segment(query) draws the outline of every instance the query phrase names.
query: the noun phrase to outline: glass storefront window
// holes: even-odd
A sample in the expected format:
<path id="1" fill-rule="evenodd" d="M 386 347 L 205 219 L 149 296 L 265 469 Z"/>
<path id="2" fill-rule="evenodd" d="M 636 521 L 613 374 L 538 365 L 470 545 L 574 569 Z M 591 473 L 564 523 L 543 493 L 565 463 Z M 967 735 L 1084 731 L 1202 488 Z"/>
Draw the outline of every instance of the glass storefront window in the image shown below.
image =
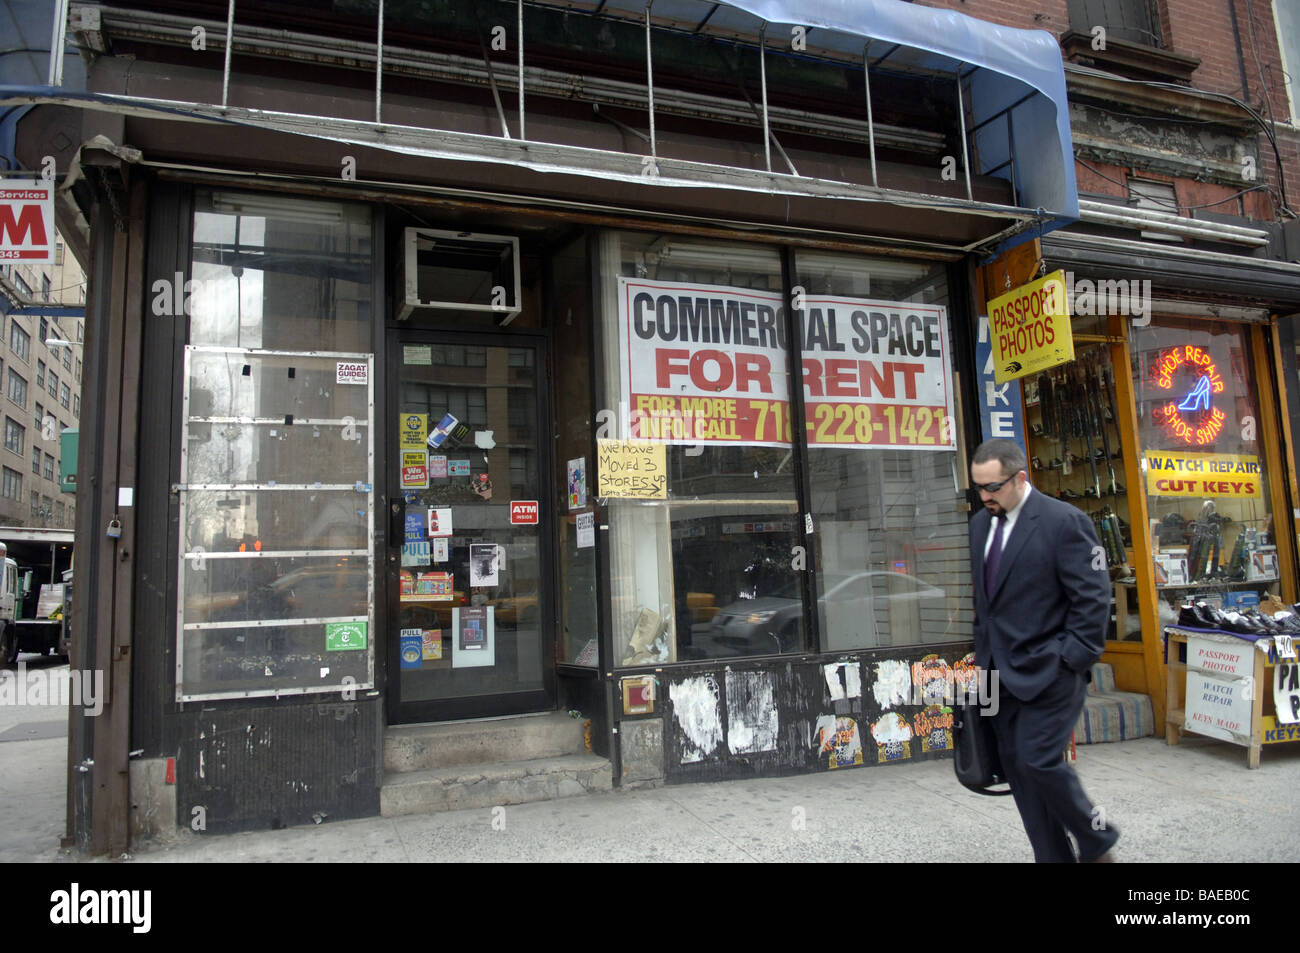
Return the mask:
<path id="1" fill-rule="evenodd" d="M 1152 530 L 1154 569 L 1157 587 L 1171 604 L 1205 595 L 1215 599 L 1239 599 L 1242 593 L 1266 589 L 1279 578 L 1278 561 L 1264 459 L 1257 437 L 1258 417 L 1247 328 L 1226 323 L 1165 319 L 1132 331 L 1131 347 L 1142 466 Z"/>
<path id="2" fill-rule="evenodd" d="M 267 349 L 304 349 L 353 352 L 370 350 L 372 239 L 371 213 L 365 206 L 249 194 L 201 191 L 197 194 L 193 233 L 192 288 L 167 290 L 190 304 L 191 343 Z"/>
<path id="3" fill-rule="evenodd" d="M 600 254 L 605 405 L 596 415 L 598 440 L 652 439 L 665 443 L 667 479 L 663 500 L 604 499 L 610 554 L 614 665 L 627 665 L 798 652 L 808 647 L 796 550 L 804 538 L 798 507 L 788 411 L 789 373 L 780 255 L 776 249 L 648 234 L 614 233 L 603 235 Z M 599 485 L 599 466 L 590 476 Z"/>
<path id="4" fill-rule="evenodd" d="M 954 418 L 953 352 L 948 335 L 946 270 L 945 266 L 798 250 L 796 254 L 797 284 L 804 294 L 802 330 L 805 408 L 812 514 L 816 529 L 818 612 L 822 648 L 829 651 L 945 642 L 970 638 L 972 613 L 964 475 L 958 472 Z"/>
<path id="5" fill-rule="evenodd" d="M 184 387 L 181 466 L 177 700 L 361 689 L 374 685 L 373 440 L 373 360 L 371 351 L 371 213 L 363 206 L 203 191 L 196 196 L 191 285 L 167 292 L 187 296 L 190 318 Z"/>
<path id="6" fill-rule="evenodd" d="M 590 366 L 592 332 L 591 309 L 591 273 L 587 241 L 585 235 L 561 249 L 551 260 L 552 315 L 556 347 L 555 363 L 556 453 L 554 460 L 560 582 L 560 626 L 556 646 L 557 662 L 593 667 L 598 665 L 598 599 L 595 539 L 599 517 L 596 505 L 591 439 L 593 417 Z"/>

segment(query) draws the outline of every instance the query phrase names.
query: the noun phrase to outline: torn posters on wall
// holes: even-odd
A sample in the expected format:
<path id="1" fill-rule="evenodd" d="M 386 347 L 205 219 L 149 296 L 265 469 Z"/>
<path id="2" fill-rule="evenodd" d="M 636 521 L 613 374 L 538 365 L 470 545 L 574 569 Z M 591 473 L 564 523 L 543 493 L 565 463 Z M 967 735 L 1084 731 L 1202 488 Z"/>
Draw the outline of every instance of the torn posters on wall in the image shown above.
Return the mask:
<path id="1" fill-rule="evenodd" d="M 820 754 L 827 756 L 827 767 L 832 770 L 840 767 L 862 765 L 863 759 L 861 740 L 857 723 L 853 718 L 845 716 L 824 715 L 818 718 L 816 735 Z"/>
<path id="2" fill-rule="evenodd" d="M 878 764 L 901 760 L 910 759 L 912 731 L 905 719 L 897 712 L 886 712 L 871 725 L 871 734 L 876 743 Z"/>
<path id="3" fill-rule="evenodd" d="M 882 710 L 908 703 L 910 695 L 911 673 L 907 662 L 899 660 L 886 660 L 875 663 L 875 680 L 872 686 L 872 693 L 877 704 Z"/>
<path id="4" fill-rule="evenodd" d="M 728 670 L 725 677 L 727 693 L 727 724 L 728 746 L 733 755 L 775 750 L 779 720 L 774 698 L 774 672 L 743 672 Z"/>
<path id="5" fill-rule="evenodd" d="M 626 433 L 632 437 L 676 443 L 787 446 L 792 434 L 786 367 L 790 349 L 781 294 L 735 287 L 622 277 L 618 278 L 621 398 L 627 408 Z M 851 448 L 956 449 L 946 308 L 938 305 L 801 294 L 796 319 L 800 347 L 809 444 Z"/>
<path id="6" fill-rule="evenodd" d="M 695 763 L 713 755 L 722 739 L 722 728 L 719 687 L 713 676 L 707 675 L 686 679 L 669 687 L 669 695 L 675 721 L 681 733 L 682 764 Z"/>
<path id="7" fill-rule="evenodd" d="M 824 675 L 832 702 L 858 698 L 861 694 L 861 683 L 860 672 L 858 663 L 832 663 L 824 666 Z"/>
<path id="8" fill-rule="evenodd" d="M 913 717 L 912 726 L 914 736 L 920 739 L 922 753 L 943 751 L 953 750 L 953 713 L 952 708 L 935 704 L 928 706 Z"/>
<path id="9" fill-rule="evenodd" d="M 946 700 L 952 700 L 952 681 L 953 673 L 947 662 L 935 654 L 929 654 L 911 665 L 912 684 L 914 689 L 913 702 L 926 705 L 942 704 Z"/>

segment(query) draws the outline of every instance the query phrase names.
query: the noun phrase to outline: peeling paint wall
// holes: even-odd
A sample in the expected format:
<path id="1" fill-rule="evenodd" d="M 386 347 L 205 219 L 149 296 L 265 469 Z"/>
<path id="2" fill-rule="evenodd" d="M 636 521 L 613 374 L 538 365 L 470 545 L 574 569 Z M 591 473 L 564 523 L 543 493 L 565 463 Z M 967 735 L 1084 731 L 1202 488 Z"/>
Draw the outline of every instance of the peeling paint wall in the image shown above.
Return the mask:
<path id="1" fill-rule="evenodd" d="M 670 686 L 669 697 L 680 744 L 682 764 L 698 762 L 713 754 L 722 739 L 721 714 L 718 683 L 712 675 L 686 679 Z"/>
<path id="2" fill-rule="evenodd" d="M 726 676 L 728 747 L 733 754 L 755 753 L 775 750 L 779 723 L 778 713 L 774 700 L 775 675 L 771 672 L 739 672 L 728 670 Z"/>

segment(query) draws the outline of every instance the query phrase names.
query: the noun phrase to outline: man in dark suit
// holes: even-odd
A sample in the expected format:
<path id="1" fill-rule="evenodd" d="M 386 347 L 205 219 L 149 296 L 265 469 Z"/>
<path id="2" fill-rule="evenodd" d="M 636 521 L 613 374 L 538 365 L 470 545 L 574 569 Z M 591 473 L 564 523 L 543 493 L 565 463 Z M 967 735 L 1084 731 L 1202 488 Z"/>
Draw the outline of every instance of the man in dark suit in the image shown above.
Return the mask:
<path id="1" fill-rule="evenodd" d="M 1102 654 L 1110 616 L 1110 588 L 1104 553 L 1089 519 L 1079 510 L 1029 487 L 1024 451 L 1012 441 L 997 439 L 982 443 L 970 461 L 971 479 L 984 507 L 970 522 L 970 544 L 975 596 L 974 639 L 978 666 L 998 673 L 1000 698 L 994 725 L 1000 758 L 1038 863 L 1108 860 L 1119 833 L 1086 798 L 1076 774 L 1063 757 L 1083 704 L 1089 670 Z M 1078 842 L 1077 858 L 1066 831 Z"/>

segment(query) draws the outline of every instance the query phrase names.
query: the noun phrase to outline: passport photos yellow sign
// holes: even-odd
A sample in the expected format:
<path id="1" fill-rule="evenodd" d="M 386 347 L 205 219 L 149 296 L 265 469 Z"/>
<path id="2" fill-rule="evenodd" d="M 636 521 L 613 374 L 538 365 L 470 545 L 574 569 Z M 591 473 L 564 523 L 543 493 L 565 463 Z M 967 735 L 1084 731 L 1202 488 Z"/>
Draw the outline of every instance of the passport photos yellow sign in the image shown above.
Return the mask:
<path id="1" fill-rule="evenodd" d="M 999 384 L 1039 372 L 1075 359 L 1064 271 L 1058 270 L 989 301 L 988 306 L 989 325 L 995 380 Z"/>
<path id="2" fill-rule="evenodd" d="M 1231 499 L 1262 499 L 1262 476 L 1258 457 L 1253 455 L 1231 454 L 1213 454 L 1154 451 L 1146 451 L 1144 455 L 1147 489 L 1150 496 Z"/>

